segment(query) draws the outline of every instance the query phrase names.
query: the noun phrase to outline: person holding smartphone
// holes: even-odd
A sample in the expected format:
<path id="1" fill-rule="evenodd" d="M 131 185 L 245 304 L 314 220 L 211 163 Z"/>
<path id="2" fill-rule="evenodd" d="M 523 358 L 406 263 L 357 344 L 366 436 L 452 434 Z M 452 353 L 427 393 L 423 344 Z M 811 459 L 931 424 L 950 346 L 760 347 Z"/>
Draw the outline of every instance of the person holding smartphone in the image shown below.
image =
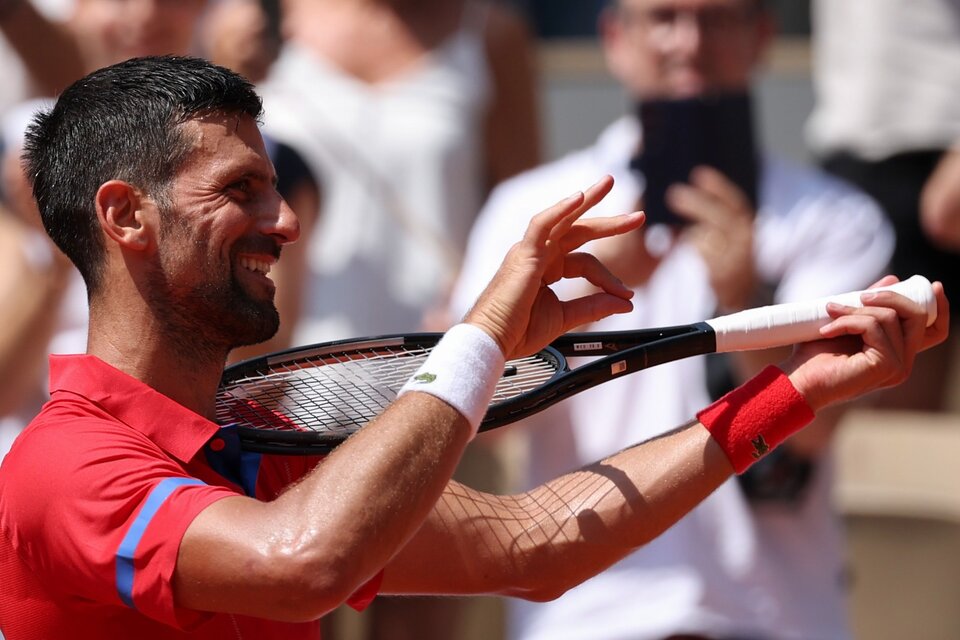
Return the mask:
<path id="1" fill-rule="evenodd" d="M 611 330 L 679 324 L 772 302 L 787 302 L 866 286 L 883 272 L 893 248 L 893 232 L 873 200 L 811 167 L 798 166 L 763 151 L 754 123 L 750 86 L 776 30 L 767 5 L 760 0 L 615 0 L 602 13 L 600 33 L 608 66 L 634 103 L 628 113 L 602 132 L 595 145 L 507 181 L 492 193 L 472 233 L 450 316 L 460 317 L 497 266 L 494 257 L 527 221 L 515 213 L 555 200 L 559 187 L 598 173 L 613 174 L 617 184 L 595 214 L 639 206 L 647 211 L 648 224 L 631 234 L 591 243 L 587 248 L 634 290 L 634 311 L 589 325 L 588 330 Z M 521 640 L 576 638 L 650 640 L 672 638 L 840 640 L 851 637 L 845 613 L 841 532 L 827 499 L 832 474 L 826 454 L 838 413 L 818 416 L 818 423 L 753 471 L 726 482 L 701 505 L 656 540 L 551 603 L 510 602 L 509 637 Z M 733 382 L 745 379 L 781 354 L 743 353 L 716 367 L 713 355 L 660 366 L 581 394 L 525 423 L 528 440 L 519 461 L 524 487 L 633 443 L 657 436 Z M 588 285 L 569 284 L 560 297 Z"/>

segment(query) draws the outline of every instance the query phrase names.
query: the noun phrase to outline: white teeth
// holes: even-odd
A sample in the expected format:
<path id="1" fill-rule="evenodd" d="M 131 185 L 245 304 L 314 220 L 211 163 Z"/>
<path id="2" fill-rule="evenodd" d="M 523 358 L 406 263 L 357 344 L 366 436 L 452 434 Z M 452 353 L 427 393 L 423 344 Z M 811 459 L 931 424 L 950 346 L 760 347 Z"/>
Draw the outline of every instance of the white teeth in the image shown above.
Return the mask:
<path id="1" fill-rule="evenodd" d="M 271 271 L 271 266 L 268 262 L 257 260 L 247 257 L 242 257 L 240 260 L 240 265 L 244 268 L 266 275 Z"/>

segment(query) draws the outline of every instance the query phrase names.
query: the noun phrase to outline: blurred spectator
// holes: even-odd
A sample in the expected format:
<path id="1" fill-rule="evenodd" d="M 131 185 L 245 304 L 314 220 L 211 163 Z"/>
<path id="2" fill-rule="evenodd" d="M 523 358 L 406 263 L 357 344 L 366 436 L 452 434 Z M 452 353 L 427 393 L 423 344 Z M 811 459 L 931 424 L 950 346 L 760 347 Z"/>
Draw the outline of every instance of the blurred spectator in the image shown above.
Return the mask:
<path id="1" fill-rule="evenodd" d="M 848 639 L 843 576 L 842 534 L 830 506 L 831 471 L 827 451 L 838 413 L 821 417 L 804 436 L 792 439 L 774 459 L 727 483 L 662 536 L 598 576 L 549 603 L 510 602 L 509 636 L 525 640 L 581 638 L 647 640 L 711 638 Z M 666 190 L 665 203 L 681 219 L 665 224 L 649 224 L 631 235 L 594 242 L 588 248 L 635 290 L 634 311 L 586 327 L 598 331 L 684 324 L 766 303 L 806 299 L 867 286 L 880 276 L 892 251 L 893 233 L 876 204 L 865 195 L 819 172 L 760 152 L 757 190 L 733 181 L 734 173 L 701 166 Z M 760 0 L 618 0 L 603 15 L 600 32 L 609 69 L 637 103 L 637 113 L 655 103 L 674 110 L 746 92 L 776 31 L 766 4 Z M 768 351 L 689 359 L 661 366 L 592 389 L 547 410 L 524 425 L 529 441 L 522 464 L 525 488 L 584 462 L 660 435 L 694 408 L 783 355 Z M 607 215 L 653 205 L 655 163 L 645 175 L 632 168 L 654 148 L 654 131 L 633 114 L 608 126 L 595 145 L 503 183 L 494 191 L 476 223 L 453 299 L 454 317 L 466 310 L 496 265 L 491 257 L 506 249 L 504 243 L 529 221 L 516 213 L 556 199 L 566 185 L 609 172 L 617 184 L 594 214 Z M 658 131 L 666 158 L 682 159 L 685 140 L 695 145 L 681 126 Z M 575 284 L 556 290 L 561 299 L 574 295 Z M 749 148 L 749 135 L 731 144 Z"/>
<path id="2" fill-rule="evenodd" d="M 208 5 L 207 0 L 73 0 L 73 7 L 66 19 L 60 20 L 40 12 L 29 2 L 10 2 L 14 6 L 4 19 L 0 10 L 0 24 L 29 69 L 37 75 L 38 85 L 51 95 L 61 86 L 87 72 L 131 57 L 170 53 L 184 55 L 194 52 L 202 17 Z M 301 212 L 305 226 L 309 227 L 311 215 L 318 207 L 319 189 L 313 176 L 296 153 L 285 145 L 267 143 L 280 177 L 278 187 L 294 209 Z M 51 315 L 61 314 L 60 326 L 47 352 L 82 352 L 85 348 L 86 305 L 80 278 L 67 263 L 62 267 L 71 273 L 67 278 L 67 293 L 63 299 L 49 299 Z M 260 349 L 272 349 L 287 346 L 299 309 L 300 276 L 303 272 L 303 249 L 296 245 L 287 251 L 282 267 L 276 268 L 275 279 L 284 283 L 278 287 L 277 305 L 285 321 L 276 337 Z M 39 103 L 27 103 L 8 118 L 3 133 L 8 147 L 6 155 L 7 187 L 18 196 L 17 211 L 34 210 L 28 184 L 18 174 L 18 146 L 27 114 L 40 107 Z M 14 430 L 13 423 L 25 424 L 45 397 L 45 381 L 6 422 L 9 430 Z M 227 27 L 242 29 L 245 22 L 234 19 Z"/>
<path id="3" fill-rule="evenodd" d="M 30 2 L 10 2 L 12 9 L 0 8 L 0 24 L 29 69 L 38 74 L 38 84 L 52 94 L 63 84 L 93 69 L 136 56 L 170 53 L 184 55 L 192 53 L 199 34 L 200 20 L 207 6 L 207 0 L 76 0 L 67 20 L 58 20 L 36 10 Z M 31 419 L 46 398 L 46 353 L 78 353 L 86 350 L 87 309 L 84 285 L 77 271 L 50 245 L 56 271 L 50 295 L 39 296 L 42 289 L 11 288 L 4 303 L 15 304 L 16 296 L 24 294 L 23 308 L 34 308 L 50 324 L 38 323 L 30 338 L 40 344 L 49 339 L 42 350 L 23 347 L 11 361 L 21 371 L 24 384 L 17 396 L 22 402 L 2 403 L 3 431 L 11 437 Z M 28 183 L 19 166 L 19 148 L 23 132 L 30 115 L 44 104 L 31 101 L 11 109 L 4 119 L 2 138 L 4 145 L 4 186 L 8 207 L 31 224 L 40 224 Z M 269 144 L 269 150 L 278 170 L 281 191 L 309 226 L 310 214 L 317 209 L 319 198 L 317 183 L 296 152 L 284 145 Z M 293 244 L 274 276 L 278 282 L 277 305 L 285 321 L 276 337 L 260 349 L 287 347 L 299 308 L 299 292 L 304 249 Z M 43 305 L 31 302 L 29 291 L 43 300 Z M 15 252 L 9 259 L 19 259 Z"/>
<path id="4" fill-rule="evenodd" d="M 300 236 L 308 264 L 301 320 L 292 339 L 298 344 L 368 335 L 441 328 L 430 312 L 445 307 L 448 290 L 457 272 L 468 233 L 489 187 L 539 161 L 539 133 L 533 55 L 526 26 L 518 15 L 498 3 L 469 0 L 326 0 L 291 0 L 283 5 L 283 48 L 261 88 L 265 105 L 265 131 L 270 138 L 298 148 L 323 185 L 323 202 L 315 233 Z M 460 610 L 455 600 L 380 599 L 364 617 L 371 638 L 449 638 Z M 326 638 L 335 634 L 328 622 Z"/>
<path id="5" fill-rule="evenodd" d="M 199 17 L 205 8 L 206 0 L 73 0 L 73 9 L 68 19 L 60 20 L 46 15 L 28 0 L 4 0 L 0 5 L 0 30 L 30 73 L 42 95 L 54 95 L 69 83 L 91 70 L 135 56 L 174 53 L 186 54 L 190 51 Z"/>
<path id="6" fill-rule="evenodd" d="M 4 261 L 0 286 L 0 377 L 5 381 L 0 396 L 0 460 L 4 455 L 20 430 L 37 412 L 47 397 L 45 380 L 47 355 L 50 351 L 73 352 L 84 351 L 86 343 L 86 304 L 85 289 L 79 275 L 66 258 L 53 244 L 40 226 L 40 219 L 25 175 L 19 162 L 23 131 L 30 116 L 47 103 L 38 100 L 24 103 L 4 114 L 0 131 L 6 145 L 0 158 L 0 191 L 4 194 L 0 207 L 0 253 Z"/>
<path id="7" fill-rule="evenodd" d="M 859 186 L 879 202 L 896 229 L 897 245 L 890 268 L 901 278 L 918 273 L 943 282 L 947 291 L 957 290 L 960 249 L 960 161 L 956 160 L 960 136 L 960 6 L 959 0 L 817 0 L 813 5 L 814 81 L 817 101 L 808 125 L 809 143 L 827 170 Z M 908 384 L 877 395 L 880 406 L 926 410 L 942 410 L 946 400 L 946 385 L 954 368 L 951 356 L 959 341 L 955 330 L 947 343 L 922 355 Z"/>
<path id="8" fill-rule="evenodd" d="M 265 79 L 272 64 L 279 54 L 282 41 L 279 25 L 279 5 L 276 0 L 218 0 L 213 2 L 204 19 L 202 46 L 205 57 L 215 63 L 235 71 L 257 84 Z"/>
<path id="9" fill-rule="evenodd" d="M 72 18 L 72 23 L 79 40 L 85 63 L 85 73 L 104 66 L 130 58 L 149 55 L 176 54 L 184 55 L 192 52 L 199 25 L 199 20 L 207 4 L 207 0 L 76 0 L 76 11 Z"/>
<path id="10" fill-rule="evenodd" d="M 494 4 L 468 1 L 330 1 L 291 0 L 284 15 L 285 46 L 263 87 L 267 133 L 277 140 L 298 146 L 324 186 L 324 201 L 317 232 L 301 241 L 309 244 L 309 280 L 304 291 L 304 317 L 294 336 L 297 343 L 420 329 L 424 313 L 444 295 L 457 270 L 466 237 L 488 187 L 538 161 L 539 147 L 531 51 L 520 19 Z"/>
<path id="11" fill-rule="evenodd" d="M 67 26 L 67 20 L 72 11 L 76 0 L 0 0 L 0 68 L 3 72 L 4 90 L 0 94 L 0 114 L 20 101 L 39 95 L 53 95 L 82 74 L 84 68 L 77 41 Z"/>
<path id="12" fill-rule="evenodd" d="M 35 380 L 41 375 L 53 317 L 50 312 L 61 289 L 61 284 L 54 262 L 54 256 L 44 237 L 21 221 L 9 210 L 0 203 L 0 256 L 3 263 L 0 269 L 0 375 L 4 381 L 0 393 L 0 461 L 9 448 L 25 420 L 32 418 L 32 414 L 8 418 L 9 414 L 17 413 L 29 404 L 34 412 L 43 398 L 36 393 Z"/>

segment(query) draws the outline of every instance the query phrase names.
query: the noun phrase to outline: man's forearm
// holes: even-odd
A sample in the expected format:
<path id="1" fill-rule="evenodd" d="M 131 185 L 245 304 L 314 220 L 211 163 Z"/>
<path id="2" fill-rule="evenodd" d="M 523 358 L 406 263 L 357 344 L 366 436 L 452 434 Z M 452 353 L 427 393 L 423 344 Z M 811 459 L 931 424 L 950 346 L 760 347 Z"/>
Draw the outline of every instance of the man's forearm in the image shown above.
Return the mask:
<path id="1" fill-rule="evenodd" d="M 240 497 L 218 501 L 200 513 L 189 527 L 180 548 L 176 572 L 178 605 L 201 610 L 237 612 L 290 621 L 314 619 L 334 608 L 383 567 L 421 525 L 445 487 L 470 436 L 471 427 L 459 412 L 435 397 L 418 393 L 400 398 L 383 416 L 352 436 L 302 480 L 271 503 Z"/>
<path id="2" fill-rule="evenodd" d="M 723 451 L 701 424 L 693 422 L 680 429 L 553 480 L 527 492 L 509 496 L 486 494 L 452 482 L 426 524 L 386 569 L 383 593 L 492 593 L 538 600 L 553 598 L 605 568 L 659 535 L 717 488 L 733 471 Z M 458 567 L 454 575 L 449 567 Z"/>

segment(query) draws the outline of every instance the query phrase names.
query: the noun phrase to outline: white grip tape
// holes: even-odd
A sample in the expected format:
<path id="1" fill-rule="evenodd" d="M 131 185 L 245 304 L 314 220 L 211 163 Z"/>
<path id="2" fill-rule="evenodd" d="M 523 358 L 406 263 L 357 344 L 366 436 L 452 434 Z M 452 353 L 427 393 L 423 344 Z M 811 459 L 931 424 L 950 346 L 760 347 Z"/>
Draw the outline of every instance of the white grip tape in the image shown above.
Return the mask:
<path id="1" fill-rule="evenodd" d="M 498 382 L 504 371 L 505 357 L 495 340 L 479 327 L 465 323 L 456 325 L 448 330 L 412 378 L 405 383 L 398 393 L 398 397 L 409 391 L 419 391 L 431 394 L 452 406 L 467 419 L 475 435 L 491 401 Z"/>
<path id="2" fill-rule="evenodd" d="M 827 302 L 835 302 L 848 306 L 863 307 L 860 297 L 865 290 L 845 293 L 808 301 L 780 304 L 750 309 L 706 321 L 716 332 L 716 352 L 725 352 L 772 348 L 820 339 L 819 329 L 832 321 L 826 310 Z M 897 292 L 917 302 L 927 310 L 927 326 L 931 325 L 937 318 L 936 301 L 930 281 L 920 275 L 915 275 L 899 283 L 871 290 L 888 290 Z"/>

